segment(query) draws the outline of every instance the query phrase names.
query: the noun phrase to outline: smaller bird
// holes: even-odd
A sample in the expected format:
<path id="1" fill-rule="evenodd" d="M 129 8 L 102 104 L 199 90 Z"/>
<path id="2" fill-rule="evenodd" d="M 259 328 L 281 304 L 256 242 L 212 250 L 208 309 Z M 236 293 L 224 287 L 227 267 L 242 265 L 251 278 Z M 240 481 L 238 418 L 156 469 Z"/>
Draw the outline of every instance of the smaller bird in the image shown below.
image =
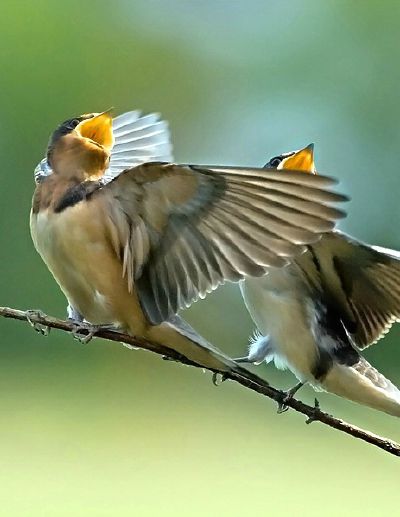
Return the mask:
<path id="1" fill-rule="evenodd" d="M 279 270 L 271 268 L 266 276 L 258 279 L 246 278 L 240 285 L 245 304 L 259 332 L 250 343 L 248 356 L 236 360 L 257 364 L 273 361 L 278 369 L 289 369 L 301 382 L 286 393 L 289 398 L 305 383 L 309 383 L 317 390 L 323 390 L 395 416 L 400 416 L 400 391 L 361 356 L 360 352 L 383 337 L 400 317 L 400 252 L 365 244 L 337 230 L 326 234 L 317 242 L 307 246 L 307 252 L 297 258 L 287 267 Z M 280 169 L 284 173 L 292 168 L 316 174 L 312 144 L 301 150 L 280 155 L 271 159 L 265 166 Z"/>

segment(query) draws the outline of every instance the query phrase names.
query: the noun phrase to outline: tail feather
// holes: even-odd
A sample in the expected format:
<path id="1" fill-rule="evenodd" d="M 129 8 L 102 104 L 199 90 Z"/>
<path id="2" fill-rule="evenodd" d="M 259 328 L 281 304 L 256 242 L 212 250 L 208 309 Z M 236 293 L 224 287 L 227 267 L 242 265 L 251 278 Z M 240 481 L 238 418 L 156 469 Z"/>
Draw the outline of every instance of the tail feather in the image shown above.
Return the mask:
<path id="1" fill-rule="evenodd" d="M 358 403 L 387 413 L 393 416 L 400 417 L 400 390 L 362 357 L 360 361 L 351 367 L 343 365 L 335 364 L 326 376 L 321 384 L 323 388 L 330 392 Z"/>
<path id="2" fill-rule="evenodd" d="M 179 316 L 175 315 L 166 322 L 156 326 L 151 327 L 147 333 L 147 338 L 170 348 L 176 351 L 197 364 L 204 367 L 228 373 L 232 372 L 249 375 L 247 371 L 239 366 L 236 362 L 216 347 L 210 343 L 193 329 L 190 325 Z"/>

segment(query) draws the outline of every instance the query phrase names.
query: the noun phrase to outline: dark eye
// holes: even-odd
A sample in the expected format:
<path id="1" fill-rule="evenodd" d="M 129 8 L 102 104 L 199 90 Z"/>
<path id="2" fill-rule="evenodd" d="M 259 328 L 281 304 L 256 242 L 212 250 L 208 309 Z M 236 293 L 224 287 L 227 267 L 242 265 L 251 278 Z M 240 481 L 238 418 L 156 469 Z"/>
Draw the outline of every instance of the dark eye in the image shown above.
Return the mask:
<path id="1" fill-rule="evenodd" d="M 273 168 L 277 168 L 281 162 L 282 160 L 282 158 L 280 157 L 274 157 L 276 158 L 272 158 L 268 163 L 267 166 Z"/>
<path id="2" fill-rule="evenodd" d="M 74 129 L 80 122 L 80 120 L 76 118 L 71 120 L 69 125 L 71 129 Z"/>

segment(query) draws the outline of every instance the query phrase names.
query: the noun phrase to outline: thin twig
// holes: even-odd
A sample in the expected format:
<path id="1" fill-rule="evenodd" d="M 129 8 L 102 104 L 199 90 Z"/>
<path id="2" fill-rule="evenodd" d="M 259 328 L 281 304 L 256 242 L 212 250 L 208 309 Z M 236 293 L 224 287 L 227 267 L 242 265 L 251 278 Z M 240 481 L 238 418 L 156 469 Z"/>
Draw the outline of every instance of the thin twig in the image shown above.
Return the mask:
<path id="1" fill-rule="evenodd" d="M 286 393 L 272 387 L 264 380 L 242 368 L 238 372 L 222 372 L 218 370 L 210 369 L 215 374 L 220 374 L 224 377 L 236 382 L 249 389 L 272 399 L 278 403 L 284 403 L 291 408 L 307 416 L 307 423 L 317 421 L 371 444 L 395 456 L 400 456 L 400 444 L 350 424 L 320 410 L 317 404 L 313 407 L 293 398 L 285 400 Z M 183 364 L 204 368 L 204 366 L 195 363 L 168 347 L 164 346 L 136 337 L 110 330 L 101 329 L 96 333 L 96 337 L 118 342 L 133 347 L 148 350 Z M 44 328 L 53 328 L 72 333 L 76 329 L 73 323 L 48 316 L 39 312 L 28 312 L 0 306 L 0 316 L 29 322 L 33 325 L 38 325 Z M 88 330 L 80 330 L 81 335 L 87 335 Z"/>

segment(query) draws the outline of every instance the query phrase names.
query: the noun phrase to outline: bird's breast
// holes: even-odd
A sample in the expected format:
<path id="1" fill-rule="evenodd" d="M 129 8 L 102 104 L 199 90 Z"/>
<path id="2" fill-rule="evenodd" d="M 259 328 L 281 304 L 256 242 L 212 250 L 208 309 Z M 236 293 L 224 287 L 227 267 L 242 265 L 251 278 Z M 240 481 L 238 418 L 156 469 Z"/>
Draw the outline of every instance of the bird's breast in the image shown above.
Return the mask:
<path id="1" fill-rule="evenodd" d="M 302 381 L 312 379 L 312 372 L 318 357 L 318 348 L 311 327 L 311 319 L 314 305 L 301 281 L 294 276 L 292 271 L 288 271 L 292 266 L 279 270 L 273 270 L 262 278 L 249 278 L 241 283 L 243 298 L 253 320 L 263 335 L 269 335 L 274 345 L 274 359 L 276 366 L 283 369 L 288 368 Z"/>
<path id="2" fill-rule="evenodd" d="M 122 273 L 122 267 L 107 239 L 104 222 L 100 213 L 87 212 L 84 204 L 78 204 L 58 214 L 47 210 L 31 215 L 31 233 L 36 248 L 69 301 L 88 321 L 95 324 L 108 323 L 123 324 L 119 305 L 129 308 L 132 303 L 132 295 L 128 291 L 126 283 Z"/>

